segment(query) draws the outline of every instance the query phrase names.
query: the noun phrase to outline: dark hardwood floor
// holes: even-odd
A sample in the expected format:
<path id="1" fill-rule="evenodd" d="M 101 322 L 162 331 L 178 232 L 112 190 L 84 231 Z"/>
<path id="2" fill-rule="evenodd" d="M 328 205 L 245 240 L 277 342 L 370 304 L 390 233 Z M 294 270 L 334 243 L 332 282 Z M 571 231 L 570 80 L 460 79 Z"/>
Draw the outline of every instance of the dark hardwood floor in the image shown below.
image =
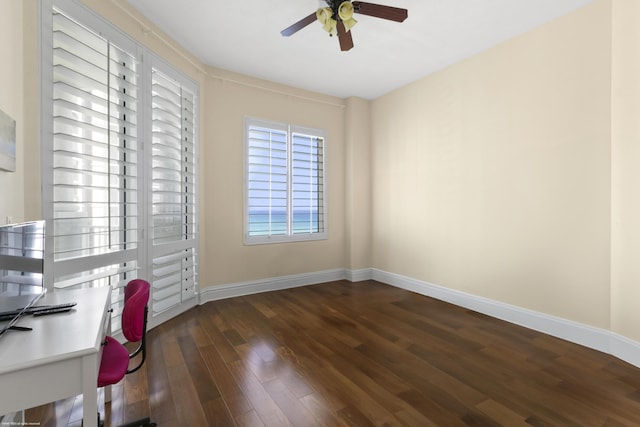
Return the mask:
<path id="1" fill-rule="evenodd" d="M 337 282 L 216 301 L 197 307 L 149 332 L 149 356 L 144 369 L 127 377 L 123 384 L 113 387 L 113 403 L 101 408 L 107 427 L 149 414 L 161 426 L 466 426 L 640 426 L 640 370 L 611 356 L 432 299 L 371 281 L 357 283 Z M 81 397 L 61 401 L 27 411 L 27 422 L 45 426 L 80 426 Z"/>

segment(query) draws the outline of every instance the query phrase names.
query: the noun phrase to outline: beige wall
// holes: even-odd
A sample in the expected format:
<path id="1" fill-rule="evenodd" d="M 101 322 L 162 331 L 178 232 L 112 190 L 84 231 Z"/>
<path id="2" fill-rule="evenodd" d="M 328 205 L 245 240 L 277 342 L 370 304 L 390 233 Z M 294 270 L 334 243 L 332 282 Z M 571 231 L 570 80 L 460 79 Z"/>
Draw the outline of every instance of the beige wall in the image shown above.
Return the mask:
<path id="1" fill-rule="evenodd" d="M 442 286 L 599 327 L 609 328 L 610 316 L 609 254 L 610 184 L 611 4 L 602 0 L 372 102 L 373 167 L 373 267 Z"/>
<path id="2" fill-rule="evenodd" d="M 25 177 L 25 152 L 23 88 L 23 39 L 22 26 L 23 6 L 21 2 L 13 0 L 0 0 L 0 54 L 2 64 L 0 68 L 0 109 L 16 121 L 16 172 L 9 172 L 0 170 L 0 224 L 4 224 L 9 216 L 14 223 L 25 219 L 24 183 Z"/>
<path id="3" fill-rule="evenodd" d="M 345 190 L 345 266 L 353 271 L 371 267 L 371 172 L 371 149 L 370 102 L 362 99 L 352 97 L 346 100 L 345 123 L 345 180 L 344 184 Z"/>
<path id="4" fill-rule="evenodd" d="M 612 186 L 612 304 L 612 330 L 640 342 L 640 166 L 640 2 L 633 0 L 614 0 L 613 4 L 612 105 L 612 163 L 613 167 Z"/>
<path id="5" fill-rule="evenodd" d="M 242 282 L 340 268 L 344 268 L 345 247 L 344 224 L 344 103 L 339 99 L 307 92 L 211 68 L 205 90 L 207 118 L 211 122 L 206 136 L 207 152 L 203 162 L 204 196 L 206 231 L 202 236 L 206 243 L 207 258 L 201 263 L 201 287 Z M 243 208 L 244 162 L 243 121 L 246 116 L 322 129 L 327 132 L 326 149 L 329 239 L 320 241 L 243 246 Z"/>

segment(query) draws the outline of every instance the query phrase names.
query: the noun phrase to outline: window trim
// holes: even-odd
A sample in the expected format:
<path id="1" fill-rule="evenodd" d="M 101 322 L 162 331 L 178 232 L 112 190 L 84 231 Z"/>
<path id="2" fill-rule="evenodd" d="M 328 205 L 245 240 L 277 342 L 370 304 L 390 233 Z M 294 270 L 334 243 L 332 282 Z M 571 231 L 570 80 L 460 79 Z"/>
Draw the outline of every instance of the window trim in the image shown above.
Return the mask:
<path id="1" fill-rule="evenodd" d="M 327 170 L 328 148 L 326 132 L 324 130 L 245 116 L 243 130 L 243 160 L 244 164 L 243 179 L 243 243 L 247 246 L 269 244 L 316 241 L 328 239 L 328 189 Z M 315 233 L 292 233 L 289 229 L 287 235 L 249 236 L 249 208 L 248 204 L 249 198 L 249 126 L 257 126 L 287 132 L 287 147 L 289 151 L 292 144 L 292 134 L 296 133 L 315 136 L 323 139 L 322 164 L 322 188 L 322 202 L 323 231 Z M 291 184 L 290 179 L 287 186 L 287 214 L 290 222 L 291 204 Z M 287 158 L 287 174 L 290 178 L 291 170 L 291 156 Z"/>

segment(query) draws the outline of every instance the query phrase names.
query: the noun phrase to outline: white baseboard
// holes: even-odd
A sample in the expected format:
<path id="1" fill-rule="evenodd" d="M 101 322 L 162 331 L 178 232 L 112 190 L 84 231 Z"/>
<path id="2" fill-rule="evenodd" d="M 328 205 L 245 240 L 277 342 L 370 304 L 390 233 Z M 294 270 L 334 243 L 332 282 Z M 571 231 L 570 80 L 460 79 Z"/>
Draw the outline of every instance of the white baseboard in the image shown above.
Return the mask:
<path id="1" fill-rule="evenodd" d="M 179 305 L 158 314 L 153 315 L 149 312 L 148 318 L 147 331 L 151 330 L 157 326 L 185 312 L 198 305 L 198 301 L 195 297 L 183 302 Z M 116 332 L 114 332 L 110 335 L 119 342 L 123 344 L 127 342 L 127 339 L 125 338 L 121 329 Z M 4 426 L 0 423 L 0 427 Z"/>
<path id="2" fill-rule="evenodd" d="M 373 270 L 369 268 L 364 269 L 352 270 L 346 270 L 346 279 L 352 282 L 358 282 L 372 279 Z"/>
<path id="3" fill-rule="evenodd" d="M 330 270 L 223 285 L 202 289 L 200 293 L 200 304 L 216 300 L 265 292 L 341 280 L 356 282 L 372 279 L 390 285 L 443 301 L 534 330 L 612 355 L 640 368 L 640 343 L 634 341 L 613 332 L 482 297 L 451 289 L 404 276 L 375 269 L 361 269 L 357 270 L 335 269 Z"/>
<path id="4" fill-rule="evenodd" d="M 635 366 L 640 367 L 640 343 L 631 340 L 613 332 L 557 317 L 451 289 L 395 274 L 373 269 L 371 276 L 373 280 L 411 291 L 462 307 L 496 318 L 553 336 L 612 355 Z"/>
<path id="5" fill-rule="evenodd" d="M 234 297 L 303 286 L 347 279 L 347 272 L 343 269 L 336 269 L 317 272 L 277 277 L 217 286 L 201 289 L 200 294 L 200 304 L 212 301 Z"/>

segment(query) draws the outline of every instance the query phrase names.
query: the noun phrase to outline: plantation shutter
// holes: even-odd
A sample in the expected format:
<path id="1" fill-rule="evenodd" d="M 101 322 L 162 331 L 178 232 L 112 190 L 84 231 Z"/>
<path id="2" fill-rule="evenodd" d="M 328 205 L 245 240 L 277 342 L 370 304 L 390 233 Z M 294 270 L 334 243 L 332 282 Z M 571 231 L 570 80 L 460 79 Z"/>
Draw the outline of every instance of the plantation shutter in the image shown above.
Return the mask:
<path id="1" fill-rule="evenodd" d="M 326 239 L 324 157 L 325 143 L 323 132 L 319 130 L 270 122 L 248 117 L 245 121 L 246 166 L 245 171 L 245 244 L 306 240 Z"/>
<path id="2" fill-rule="evenodd" d="M 120 47 L 112 41 L 90 30 L 54 7 L 51 21 L 52 43 L 52 160 L 49 171 L 53 191 L 44 195 L 45 205 L 52 207 L 47 217 L 53 225 L 53 272 L 54 286 L 58 288 L 73 288 L 91 286 L 111 286 L 115 316 L 113 324 L 116 328 L 123 298 L 122 287 L 137 274 L 138 222 L 138 60 L 134 48 L 126 49 Z"/>
<path id="3" fill-rule="evenodd" d="M 197 280 L 196 178 L 195 135 L 195 91 L 183 83 L 154 67 L 152 81 L 152 197 L 150 210 L 152 217 L 152 232 L 150 237 L 152 249 L 153 303 L 153 313 L 158 314 L 195 296 Z"/>
<path id="4" fill-rule="evenodd" d="M 288 165 L 287 130 L 264 126 L 259 123 L 249 125 L 248 131 L 247 187 L 248 199 L 248 227 L 250 236 L 263 236 L 286 235 L 288 230 L 288 217 L 287 213 L 288 197 Z"/>
<path id="5" fill-rule="evenodd" d="M 133 278 L 147 279 L 153 285 L 149 307 L 151 313 L 164 315 L 149 322 L 161 322 L 194 305 L 197 287 L 197 203 L 196 134 L 197 84 L 75 0 L 41 0 L 42 132 L 42 195 L 43 217 L 47 222 L 45 257 L 45 284 L 49 290 L 104 286 L 112 287 L 112 328 L 119 329 L 124 287 Z"/>
<path id="6" fill-rule="evenodd" d="M 319 233 L 324 231 L 324 167 L 323 138 L 305 134 L 292 132 L 292 159 L 291 163 L 292 187 L 292 233 Z"/>

